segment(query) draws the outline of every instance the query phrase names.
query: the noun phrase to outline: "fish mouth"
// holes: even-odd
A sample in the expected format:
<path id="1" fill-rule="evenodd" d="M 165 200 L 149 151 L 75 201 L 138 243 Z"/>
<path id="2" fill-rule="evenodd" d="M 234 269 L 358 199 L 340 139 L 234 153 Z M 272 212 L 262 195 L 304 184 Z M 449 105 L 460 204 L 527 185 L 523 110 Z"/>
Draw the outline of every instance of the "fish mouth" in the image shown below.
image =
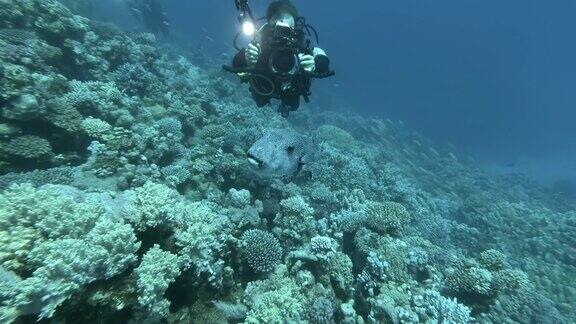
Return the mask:
<path id="1" fill-rule="evenodd" d="M 247 158 L 249 163 L 256 167 L 261 168 L 264 166 L 264 163 L 259 159 L 250 153 L 247 153 Z"/>

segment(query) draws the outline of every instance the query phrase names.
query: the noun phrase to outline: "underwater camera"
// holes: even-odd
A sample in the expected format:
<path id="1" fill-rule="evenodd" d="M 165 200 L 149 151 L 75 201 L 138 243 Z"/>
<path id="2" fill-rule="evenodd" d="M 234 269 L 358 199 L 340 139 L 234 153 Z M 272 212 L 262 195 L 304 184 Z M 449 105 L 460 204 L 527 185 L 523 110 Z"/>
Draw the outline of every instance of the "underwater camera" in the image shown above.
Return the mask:
<path id="1" fill-rule="evenodd" d="M 298 53 L 299 53 L 298 42 L 298 35 L 296 31 L 288 26 L 276 25 L 272 31 L 271 48 L 270 54 L 268 60 L 268 66 L 272 73 L 282 77 L 290 77 L 295 75 L 299 72 L 300 68 Z"/>

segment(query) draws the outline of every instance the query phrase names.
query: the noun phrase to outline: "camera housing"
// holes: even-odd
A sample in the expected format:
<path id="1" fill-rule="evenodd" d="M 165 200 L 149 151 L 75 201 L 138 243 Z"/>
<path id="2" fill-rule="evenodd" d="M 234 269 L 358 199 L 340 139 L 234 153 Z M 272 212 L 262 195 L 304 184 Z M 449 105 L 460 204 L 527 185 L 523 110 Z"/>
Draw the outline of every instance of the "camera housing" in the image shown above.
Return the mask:
<path id="1" fill-rule="evenodd" d="M 281 78 L 290 78 L 297 74 L 300 70 L 299 58 L 298 55 L 300 51 L 299 44 L 299 36 L 296 30 L 288 26 L 277 25 L 271 30 L 270 49 L 270 53 L 268 59 L 268 67 L 272 73 Z"/>
<path id="2" fill-rule="evenodd" d="M 276 45 L 285 46 L 292 46 L 298 43 L 298 36 L 295 30 L 289 26 L 283 25 L 275 25 L 272 31 L 272 40 Z"/>
<path id="3" fill-rule="evenodd" d="M 273 50 L 269 57 L 268 64 L 271 72 L 280 77 L 290 77 L 295 75 L 299 72 L 300 68 L 299 58 L 297 53 L 292 50 L 287 48 Z"/>

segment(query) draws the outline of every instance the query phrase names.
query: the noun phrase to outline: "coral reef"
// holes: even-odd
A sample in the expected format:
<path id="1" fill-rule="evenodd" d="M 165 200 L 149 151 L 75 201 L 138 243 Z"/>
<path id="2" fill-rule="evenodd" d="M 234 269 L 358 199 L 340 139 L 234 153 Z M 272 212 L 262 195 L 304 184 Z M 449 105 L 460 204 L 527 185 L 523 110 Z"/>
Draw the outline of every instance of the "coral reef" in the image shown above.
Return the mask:
<path id="1" fill-rule="evenodd" d="M 291 322 L 328 323 L 512 323 L 568 323 L 576 321 L 576 214 L 573 208 L 535 186 L 520 179 L 487 177 L 453 149 L 435 146 L 401 123 L 304 107 L 288 121 L 269 109 L 255 109 L 237 83 L 220 72 L 202 69 L 183 56 L 171 55 L 149 34 L 127 34 L 115 27 L 75 15 L 55 0 L 0 0 L 0 323 L 35 321 L 58 322 L 276 323 Z M 249 170 L 245 152 L 269 128 L 311 131 L 318 142 L 317 157 L 309 164 L 312 179 L 261 179 Z"/>
<path id="2" fill-rule="evenodd" d="M 256 272 L 265 273 L 272 271 L 279 262 L 282 256 L 282 249 L 277 239 L 271 234 L 261 230 L 253 229 L 255 230 L 250 230 L 244 233 L 241 238 L 244 245 L 243 251 L 244 257 L 250 267 Z"/>

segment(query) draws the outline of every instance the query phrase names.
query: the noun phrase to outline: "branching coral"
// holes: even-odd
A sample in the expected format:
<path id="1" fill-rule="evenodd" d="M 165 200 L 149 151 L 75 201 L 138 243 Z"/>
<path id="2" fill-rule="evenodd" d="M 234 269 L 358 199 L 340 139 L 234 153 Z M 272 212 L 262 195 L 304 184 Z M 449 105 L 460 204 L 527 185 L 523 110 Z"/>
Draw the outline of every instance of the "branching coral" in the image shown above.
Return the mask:
<path id="1" fill-rule="evenodd" d="M 183 210 L 183 206 L 178 193 L 174 190 L 164 185 L 151 182 L 147 182 L 144 186 L 126 192 L 125 195 L 126 204 L 123 211 L 124 217 L 140 231 L 144 231 L 147 228 L 153 228 L 157 227 L 172 228 L 179 218 L 182 217 Z"/>
<path id="2" fill-rule="evenodd" d="M 487 250 L 481 253 L 478 260 L 485 268 L 494 271 L 503 270 L 506 265 L 506 256 L 499 251 L 491 249 L 492 250 Z"/>
<path id="3" fill-rule="evenodd" d="M 157 320 L 168 317 L 170 302 L 164 298 L 164 294 L 170 284 L 180 273 L 178 257 L 170 252 L 162 251 L 158 245 L 154 245 L 143 257 L 141 263 L 135 270 L 139 295 L 138 301 L 140 306 L 145 310 L 147 320 Z"/>
<path id="4" fill-rule="evenodd" d="M 303 318 L 304 305 L 301 294 L 296 283 L 292 279 L 284 277 L 278 273 L 268 279 L 249 283 L 245 291 L 244 299 L 249 308 L 245 322 L 248 323 L 273 323 L 288 320 L 298 321 Z"/>
<path id="5" fill-rule="evenodd" d="M 114 83 L 109 82 L 91 81 L 87 82 L 71 81 L 70 86 L 71 90 L 61 98 L 67 103 L 85 115 L 101 118 L 107 121 L 112 122 L 119 126 L 126 125 L 130 125 L 134 120 L 130 113 L 126 109 L 130 104 L 130 99 L 123 95 L 121 91 L 117 89 Z"/>
<path id="6" fill-rule="evenodd" d="M 225 244 L 229 239 L 230 226 L 228 218 L 215 212 L 215 206 L 206 201 L 197 202 L 187 204 L 184 208 L 174 235 L 176 243 L 180 250 L 179 254 L 185 267 L 190 268 L 197 274 L 196 281 L 198 281 L 205 276 L 207 285 L 216 290 L 222 289 L 225 272 L 224 262 L 219 258 L 227 253 Z"/>
<path id="7" fill-rule="evenodd" d="M 424 294 L 423 299 L 426 309 L 423 315 L 425 315 L 428 319 L 426 320 L 441 323 L 469 323 L 472 321 L 471 310 L 467 307 L 459 303 L 454 299 L 450 299 L 440 295 L 437 291 L 426 291 Z"/>
<path id="8" fill-rule="evenodd" d="M 276 217 L 274 221 L 276 226 L 275 231 L 280 234 L 280 236 L 283 242 L 290 241 L 303 242 L 311 238 L 316 233 L 314 217 L 313 219 L 314 209 L 300 196 L 294 196 L 289 198 L 285 199 L 280 202 L 281 210 Z"/>
<path id="9" fill-rule="evenodd" d="M 91 137 L 96 139 L 103 140 L 107 134 L 111 133 L 112 127 L 110 124 L 105 121 L 95 118 L 90 117 L 83 120 L 82 124 L 82 128 L 84 132 Z"/>
<path id="10" fill-rule="evenodd" d="M 395 236 L 402 234 L 410 220 L 410 216 L 407 210 L 400 204 L 392 202 L 380 203 L 375 202 L 370 204 L 363 210 L 366 214 L 366 223 L 368 227 L 380 233 Z"/>
<path id="11" fill-rule="evenodd" d="M 280 261 L 282 256 L 282 249 L 277 239 L 270 233 L 260 230 L 249 230 L 243 234 L 242 238 L 243 244 L 243 254 L 244 258 L 250 267 L 251 268 L 258 273 L 266 273 L 272 271 Z"/>
<path id="12" fill-rule="evenodd" d="M 153 74 L 145 69 L 140 63 L 132 64 L 134 63 L 125 63 L 116 70 L 112 75 L 119 87 L 129 95 L 148 96 L 154 96 L 152 92 L 154 84 L 158 82 Z"/>
<path id="13" fill-rule="evenodd" d="M 339 149 L 353 151 L 358 145 L 358 144 L 352 135 L 351 135 L 344 130 L 335 126 L 331 125 L 323 125 L 316 130 L 316 135 L 320 141 L 323 141 Z"/>
<path id="14" fill-rule="evenodd" d="M 62 196 L 50 189 L 38 190 L 27 184 L 14 185 L 0 195 L 0 223 L 1 237 L 10 244 L 2 245 L 2 266 L 10 270 L 23 270 L 34 242 L 38 243 L 45 239 L 54 239 L 63 237 L 76 238 L 87 233 L 102 213 L 98 206 L 75 203 L 71 197 Z"/>
<path id="15" fill-rule="evenodd" d="M 332 301 L 327 298 L 323 297 L 318 297 L 310 306 L 308 312 L 308 317 L 309 321 L 313 324 L 327 324 L 334 323 L 334 306 Z"/>
<path id="16" fill-rule="evenodd" d="M 4 147 L 5 152 L 9 155 L 21 158 L 30 159 L 49 158 L 53 154 L 51 145 L 46 139 L 35 136 L 26 135 L 19 137 L 15 138 L 8 142 Z"/>
<path id="17" fill-rule="evenodd" d="M 99 279 L 108 279 L 122 272 L 136 260 L 135 252 L 140 246 L 131 227 L 118 220 L 111 219 L 99 206 L 88 203 L 79 203 L 64 194 L 65 188 L 35 189 L 29 185 L 13 186 L 0 196 L 0 226 L 4 235 L 12 232 L 25 235 L 17 237 L 20 241 L 3 247 L 3 266 L 21 272 L 31 272 L 32 276 L 25 279 L 18 285 L 17 294 L 7 302 L 21 313 L 40 313 L 40 318 L 52 316 L 57 307 L 88 284 Z"/>
<path id="18" fill-rule="evenodd" d="M 482 268 L 474 267 L 463 269 L 457 270 L 448 276 L 446 281 L 446 285 L 449 290 L 461 294 L 475 294 L 481 296 L 490 296 L 492 293 L 492 284 L 493 276 L 490 271 Z"/>
<path id="19" fill-rule="evenodd" d="M 39 187 L 47 184 L 66 185 L 71 185 L 74 180 L 76 169 L 69 167 L 60 167 L 43 170 L 38 170 L 22 173 L 10 173 L 0 176 L 0 190 L 7 189 L 12 184 L 25 183 L 29 183 L 36 187 Z"/>

